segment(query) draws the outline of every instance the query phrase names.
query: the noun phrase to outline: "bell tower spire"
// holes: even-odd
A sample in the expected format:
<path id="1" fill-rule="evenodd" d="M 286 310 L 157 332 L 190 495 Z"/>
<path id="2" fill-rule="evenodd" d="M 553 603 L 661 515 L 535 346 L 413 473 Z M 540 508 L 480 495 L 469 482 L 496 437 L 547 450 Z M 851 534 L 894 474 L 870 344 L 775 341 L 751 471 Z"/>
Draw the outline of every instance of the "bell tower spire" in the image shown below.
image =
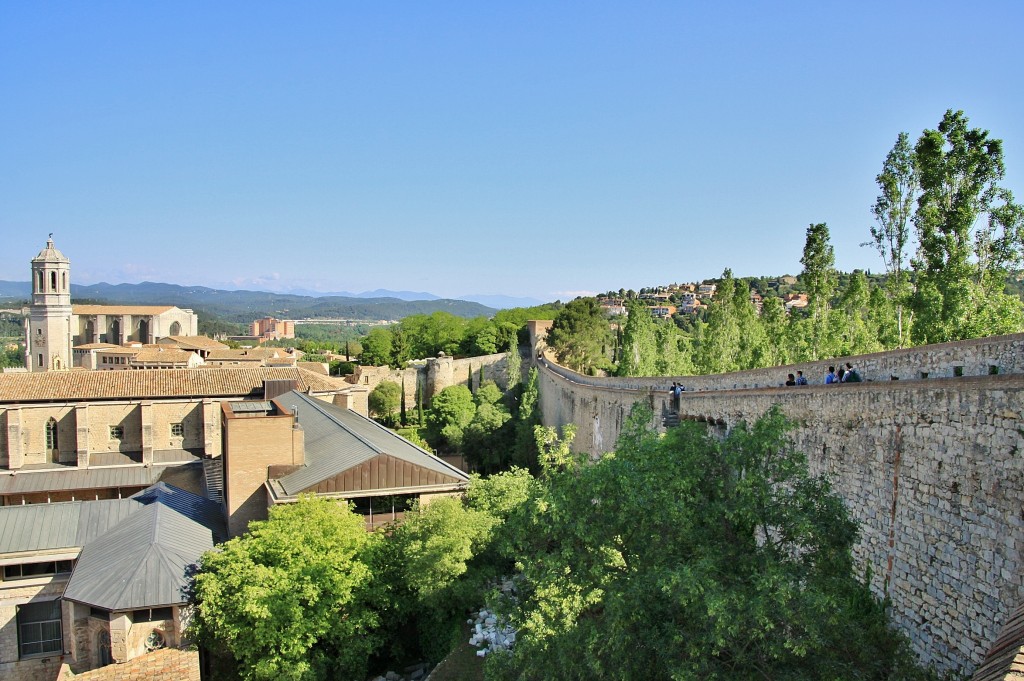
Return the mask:
<path id="1" fill-rule="evenodd" d="M 26 343 L 26 367 L 33 371 L 42 371 L 72 368 L 71 342 L 71 326 L 72 310 L 70 292 L 70 260 L 55 248 L 51 232 L 43 250 L 31 261 L 32 291 Z"/>

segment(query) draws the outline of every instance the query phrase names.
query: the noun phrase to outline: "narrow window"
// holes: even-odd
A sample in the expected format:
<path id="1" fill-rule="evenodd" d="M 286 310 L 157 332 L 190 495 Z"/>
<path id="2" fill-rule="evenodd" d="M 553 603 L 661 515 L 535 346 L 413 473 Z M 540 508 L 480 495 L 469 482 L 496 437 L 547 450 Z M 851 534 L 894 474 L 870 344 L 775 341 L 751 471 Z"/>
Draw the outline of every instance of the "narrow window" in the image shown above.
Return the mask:
<path id="1" fill-rule="evenodd" d="M 67 273 L 63 271 L 62 276 L 62 288 L 61 290 L 65 292 L 67 291 Z"/>
<path id="2" fill-rule="evenodd" d="M 45 432 L 46 448 L 51 451 L 58 448 L 57 431 L 57 423 L 54 418 L 50 418 L 47 422 L 45 428 Z"/>
<path id="3" fill-rule="evenodd" d="M 44 368 L 43 361 L 43 356 L 40 352 L 38 355 L 38 368 Z"/>
<path id="4" fill-rule="evenodd" d="M 50 273 L 50 289 L 55 292 L 57 289 L 57 273 L 54 271 Z"/>

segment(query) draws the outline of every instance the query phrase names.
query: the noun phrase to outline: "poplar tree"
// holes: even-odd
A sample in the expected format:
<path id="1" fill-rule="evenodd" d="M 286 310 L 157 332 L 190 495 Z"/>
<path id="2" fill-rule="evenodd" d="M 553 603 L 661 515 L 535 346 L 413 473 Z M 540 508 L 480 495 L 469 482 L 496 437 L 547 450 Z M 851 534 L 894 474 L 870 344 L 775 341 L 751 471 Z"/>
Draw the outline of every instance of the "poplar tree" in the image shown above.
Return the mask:
<path id="1" fill-rule="evenodd" d="M 815 360 L 830 354 L 828 335 L 831 301 L 837 285 L 837 276 L 834 266 L 835 261 L 833 248 L 830 242 L 830 235 L 826 222 L 809 225 L 806 234 L 806 239 L 801 264 L 805 267 L 800 278 L 807 291 L 811 325 L 810 334 L 810 359 Z"/>
<path id="2" fill-rule="evenodd" d="M 1024 212 L 1014 201 L 1011 192 L 998 184 L 1005 174 L 1002 140 L 989 137 L 989 131 L 968 127 L 968 119 L 963 112 L 948 110 L 936 130 L 925 130 L 915 146 L 915 158 L 920 177 L 921 191 L 914 220 L 920 246 L 913 265 L 917 275 L 917 289 L 913 300 L 916 316 L 911 339 L 919 343 L 934 343 L 1018 330 L 1024 327 L 1024 311 L 1020 302 L 1005 294 L 1005 278 L 1008 268 L 1021 263 L 1021 248 L 1024 241 Z"/>
<path id="3" fill-rule="evenodd" d="M 637 301 L 628 301 L 628 315 L 623 334 L 621 355 L 618 368 L 618 376 L 656 376 L 656 364 L 657 347 L 655 335 L 655 325 L 648 307 Z"/>
<path id="4" fill-rule="evenodd" d="M 877 223 L 870 228 L 873 243 L 882 258 L 888 275 L 887 292 L 895 307 L 897 327 L 898 347 L 904 346 L 903 313 L 904 303 L 908 295 L 909 280 L 905 266 L 906 251 L 911 234 L 911 217 L 920 186 L 913 149 L 907 133 L 901 132 L 884 162 L 882 172 L 875 178 L 881 192 L 871 210 Z"/>

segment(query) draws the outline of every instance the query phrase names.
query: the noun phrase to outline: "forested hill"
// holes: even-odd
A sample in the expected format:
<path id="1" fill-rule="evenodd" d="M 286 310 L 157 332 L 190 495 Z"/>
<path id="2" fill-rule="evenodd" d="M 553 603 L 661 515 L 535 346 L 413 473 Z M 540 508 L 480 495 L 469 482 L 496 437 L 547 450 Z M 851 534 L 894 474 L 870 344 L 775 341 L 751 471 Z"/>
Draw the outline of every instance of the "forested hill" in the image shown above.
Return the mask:
<path id="1" fill-rule="evenodd" d="M 118 284 L 72 285 L 73 302 L 90 302 L 111 304 L 158 305 L 164 304 L 192 309 L 226 321 L 247 323 L 265 315 L 286 319 L 339 318 L 363 320 L 397 320 L 413 314 L 428 314 L 440 310 L 465 318 L 492 315 L 496 310 L 478 303 L 448 299 L 409 301 L 389 297 L 375 298 L 360 298 L 336 296 L 314 297 L 256 291 L 228 291 L 202 287 L 188 287 L 166 283 L 143 282 L 138 284 Z M 30 282 L 0 281 L 0 300 L 26 301 L 30 293 Z"/>

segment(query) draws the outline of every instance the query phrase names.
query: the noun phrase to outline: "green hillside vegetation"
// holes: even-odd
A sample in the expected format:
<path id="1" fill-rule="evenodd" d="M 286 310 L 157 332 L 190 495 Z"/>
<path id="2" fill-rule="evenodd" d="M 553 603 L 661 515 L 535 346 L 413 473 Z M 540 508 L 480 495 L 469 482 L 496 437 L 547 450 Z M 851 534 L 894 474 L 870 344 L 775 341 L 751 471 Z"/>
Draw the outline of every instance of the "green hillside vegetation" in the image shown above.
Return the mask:
<path id="1" fill-rule="evenodd" d="M 800 276 L 775 280 L 737 279 L 726 269 L 711 303 L 696 315 L 676 315 L 673 321 L 655 321 L 633 292 L 617 292 L 631 302 L 624 328 L 612 334 L 595 301 L 572 301 L 556 318 L 549 341 L 561 362 L 581 372 L 628 375 L 674 375 L 719 373 L 1024 331 L 1024 311 L 1020 267 L 1024 259 L 1024 210 L 1000 183 L 1005 174 L 1001 141 L 990 137 L 988 131 L 970 128 L 963 112 L 947 111 L 937 129 L 924 131 L 912 147 L 908 134 L 901 133 L 876 179 L 880 193 L 870 212 L 875 219 L 868 244 L 879 251 L 886 274 L 838 273 L 827 224 L 818 222 L 807 228 Z M 806 306 L 785 310 L 783 296 L 797 291 L 807 295 Z M 752 299 L 752 292 L 762 297 L 760 311 Z"/>

